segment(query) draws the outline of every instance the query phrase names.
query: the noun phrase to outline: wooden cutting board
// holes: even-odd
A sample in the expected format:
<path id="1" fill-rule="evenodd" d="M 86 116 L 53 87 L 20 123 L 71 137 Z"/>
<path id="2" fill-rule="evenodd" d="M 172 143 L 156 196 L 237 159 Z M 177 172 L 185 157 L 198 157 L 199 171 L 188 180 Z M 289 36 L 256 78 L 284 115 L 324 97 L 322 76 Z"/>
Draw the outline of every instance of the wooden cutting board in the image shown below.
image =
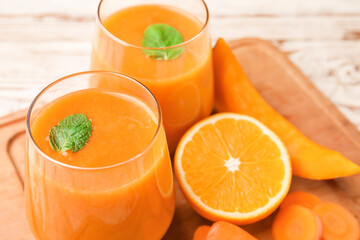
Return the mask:
<path id="1" fill-rule="evenodd" d="M 254 39 L 243 39 L 231 42 L 231 46 L 249 78 L 265 99 L 277 110 L 308 136 L 313 140 L 325 146 L 339 151 L 353 161 L 360 164 L 360 133 L 316 88 L 288 59 L 285 55 L 266 41 Z M 27 225 L 24 212 L 23 195 L 23 179 L 25 152 L 24 144 L 25 138 L 25 110 L 5 117 L 0 118 L 0 239 L 9 240 L 34 240 Z M 321 181 L 313 181 L 294 177 L 291 190 L 305 190 L 316 194 L 324 200 L 334 201 L 340 203 L 354 213 L 358 220 L 360 219 L 360 175 L 335 180 Z M 185 199 L 178 187 L 176 182 L 176 212 L 172 223 L 164 239 L 172 239 L 187 240 L 191 239 L 196 227 L 203 224 L 212 224 L 195 213 Z M 268 240 L 272 239 L 270 229 L 274 214 L 263 221 L 243 227 L 258 238 Z"/>

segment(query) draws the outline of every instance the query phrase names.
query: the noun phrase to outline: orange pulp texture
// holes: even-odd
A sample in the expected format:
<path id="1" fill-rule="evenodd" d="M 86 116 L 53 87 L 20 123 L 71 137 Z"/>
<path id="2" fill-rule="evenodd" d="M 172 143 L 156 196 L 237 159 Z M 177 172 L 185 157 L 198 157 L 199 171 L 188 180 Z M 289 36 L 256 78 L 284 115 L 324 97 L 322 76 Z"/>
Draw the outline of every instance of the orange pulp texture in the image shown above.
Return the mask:
<path id="1" fill-rule="evenodd" d="M 287 193 L 290 185 L 291 177 L 290 161 L 285 148 L 276 135 L 255 119 L 242 115 L 230 113 L 220 113 L 207 118 L 194 125 L 182 138 L 175 154 L 174 167 L 179 184 L 190 204 L 202 216 L 212 221 L 225 221 L 235 224 L 249 224 L 260 220 L 268 216 L 276 209 Z"/>
<path id="2" fill-rule="evenodd" d="M 34 234 L 40 239 L 62 240 L 73 239 L 159 239 L 166 231 L 171 221 L 174 209 L 174 197 L 171 165 L 168 153 L 164 131 L 161 127 L 158 137 L 151 143 L 158 127 L 155 114 L 138 99 L 122 94 L 116 95 L 96 90 L 82 90 L 61 97 L 46 106 L 31 123 L 31 132 L 38 147 L 48 156 L 61 162 L 57 164 L 47 160 L 28 143 L 28 158 L 26 162 L 26 199 L 27 215 Z M 89 141 L 85 147 L 75 154 L 69 151 L 65 154 L 53 151 L 47 139 L 50 129 L 67 116 L 76 113 L 83 113 L 92 121 L 93 131 Z M 134 157 L 150 144 L 152 145 L 148 151 L 144 151 L 141 157 Z M 72 167 L 61 166 L 61 163 L 71 165 Z M 107 168 L 105 167 L 120 163 L 120 165 Z M 84 167 L 89 169 L 76 169 L 76 167 Z"/>
<path id="3" fill-rule="evenodd" d="M 174 151 L 177 143 L 186 130 L 194 123 L 210 114 L 213 106 L 213 82 L 211 53 L 211 44 L 207 28 L 195 39 L 183 46 L 185 50 L 178 58 L 169 60 L 156 60 L 145 55 L 140 48 L 127 46 L 126 42 L 136 46 L 141 46 L 144 31 L 149 26 L 156 23 L 165 23 L 177 29 L 186 41 L 191 39 L 201 32 L 203 25 L 196 17 L 178 8 L 162 5 L 139 5 L 120 10 L 106 18 L 101 24 L 116 38 L 111 38 L 109 34 L 101 29 L 97 30 L 93 46 L 91 68 L 95 70 L 106 70 L 124 73 L 142 82 L 154 93 L 162 108 L 166 133 L 170 150 Z"/>

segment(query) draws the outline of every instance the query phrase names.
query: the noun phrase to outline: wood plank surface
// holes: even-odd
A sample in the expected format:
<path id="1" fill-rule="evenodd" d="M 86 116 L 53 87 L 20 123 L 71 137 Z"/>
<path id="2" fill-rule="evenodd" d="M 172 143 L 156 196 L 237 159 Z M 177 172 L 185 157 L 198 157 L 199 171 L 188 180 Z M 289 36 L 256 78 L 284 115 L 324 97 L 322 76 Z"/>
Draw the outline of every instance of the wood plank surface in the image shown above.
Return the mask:
<path id="1" fill-rule="evenodd" d="M 293 1 L 281 0 L 254 0 L 250 1 L 230 0 L 206 0 L 210 13 L 210 28 L 212 37 L 214 41 L 220 36 L 228 40 L 236 39 L 244 37 L 258 37 L 270 40 L 284 51 L 289 52 L 292 60 L 341 111 L 360 129 L 360 0 L 297 0 Z M 42 88 L 58 78 L 71 73 L 88 69 L 91 45 L 94 29 L 94 19 L 98 0 L 78 0 L 74 1 L 52 0 L 33 0 L 29 1 L 19 0 L 0 0 L 0 117 L 28 107 L 31 101 Z"/>
<path id="2" fill-rule="evenodd" d="M 25 158 L 24 137 L 20 142 L 16 141 L 16 148 L 21 151 L 15 152 L 11 151 L 14 147 L 15 140 L 19 136 L 24 136 L 25 126 L 25 112 L 23 111 L 0 119 L 0 190 L 0 239 L 9 240 L 29 240 L 34 239 L 31 234 L 25 219 L 25 211 L 24 207 L 22 170 L 20 166 L 22 166 Z M 21 161 L 20 165 L 16 161 Z"/>
<path id="3" fill-rule="evenodd" d="M 314 85 L 311 81 L 280 52 L 266 41 L 253 39 L 244 39 L 231 42 L 232 47 L 250 80 L 268 102 L 314 141 L 339 151 L 355 162 L 360 163 L 360 133 Z M 23 183 L 24 161 L 25 152 L 24 147 L 25 112 L 20 112 L 0 119 L 0 160 L 1 164 L 0 173 L 0 221 L 0 239 L 8 240 L 33 239 L 26 224 L 24 213 L 23 198 Z M 314 181 L 294 177 L 291 190 L 305 190 L 316 194 L 324 200 L 339 202 L 345 206 L 360 220 L 360 175 L 335 180 L 321 181 Z M 176 212 L 172 223 L 164 239 L 169 240 L 177 239 L 190 240 L 197 226 L 211 223 L 198 215 L 187 202 L 175 182 L 176 190 Z M 248 231 L 261 240 L 271 240 L 270 228 L 274 214 L 264 220 L 244 227 Z"/>

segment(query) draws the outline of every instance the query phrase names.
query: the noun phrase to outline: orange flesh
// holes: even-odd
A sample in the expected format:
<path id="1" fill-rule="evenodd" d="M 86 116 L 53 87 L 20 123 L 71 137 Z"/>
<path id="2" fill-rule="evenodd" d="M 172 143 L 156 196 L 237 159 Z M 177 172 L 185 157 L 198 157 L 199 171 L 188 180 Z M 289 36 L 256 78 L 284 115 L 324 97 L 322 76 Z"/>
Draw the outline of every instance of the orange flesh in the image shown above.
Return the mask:
<path id="1" fill-rule="evenodd" d="M 155 60 L 147 56 L 139 49 L 125 46 L 112 39 L 102 31 L 97 31 L 93 47 L 91 68 L 95 70 L 107 70 L 124 73 L 142 82 L 154 93 L 160 104 L 164 115 L 164 124 L 170 149 L 174 150 L 178 141 L 183 134 L 193 123 L 210 114 L 213 106 L 213 83 L 211 53 L 211 45 L 207 29 L 197 39 L 186 45 L 185 51 L 178 58 L 166 61 L 162 60 Z M 186 41 L 194 37 L 202 30 L 203 24 L 196 18 L 183 10 L 163 5 L 139 5 L 120 10 L 106 18 L 103 23 L 106 29 L 118 39 L 140 47 L 145 29 L 149 26 L 156 23 L 166 23 L 176 28 Z"/>
<path id="2" fill-rule="evenodd" d="M 174 197 L 172 175 L 170 159 L 168 154 L 164 131 L 160 127 L 160 132 L 149 151 L 144 153 L 142 158 L 137 158 L 120 166 L 107 169 L 78 170 L 60 166 L 45 159 L 33 149 L 31 143 L 27 145 L 29 153 L 26 163 L 25 183 L 25 189 L 27 216 L 31 227 L 35 235 L 40 239 L 62 240 L 79 239 L 95 240 L 102 239 L 160 239 L 166 231 L 171 221 L 174 209 Z M 150 143 L 157 129 L 157 123 L 154 118 L 154 114 L 150 114 L 150 108 L 145 107 L 132 97 L 125 95 L 112 95 L 104 92 L 93 90 L 84 90 L 66 95 L 52 102 L 42 110 L 31 124 L 31 129 L 35 142 L 47 155 L 67 164 L 90 168 L 107 166 L 122 162 L 138 154 Z M 83 113 L 91 119 L 94 130 L 87 145 L 77 153 L 67 152 L 67 156 L 53 151 L 46 138 L 52 126 L 56 125 L 62 118 L 75 113 Z"/>
<path id="3" fill-rule="evenodd" d="M 280 152 L 276 145 L 254 125 L 248 122 L 231 120 L 220 120 L 214 125 L 208 125 L 203 127 L 200 132 L 194 135 L 192 141 L 188 143 L 194 148 L 188 148 L 184 151 L 182 163 L 183 168 L 186 173 L 186 178 L 189 184 L 193 189 L 196 195 L 200 197 L 204 203 L 210 207 L 228 212 L 233 212 L 240 211 L 245 213 L 253 211 L 265 205 L 271 197 L 280 191 L 281 183 L 285 173 L 283 163 L 280 159 Z M 232 172 L 225 165 L 225 161 L 232 158 L 240 158 L 239 170 Z M 230 201 L 218 201 L 219 197 L 225 200 L 223 196 Z M 222 144 L 224 141 L 228 143 L 229 149 Z M 204 146 L 203 149 L 197 149 L 196 146 Z M 257 197 L 252 194 L 258 193 Z M 198 169 L 194 172 L 192 169 Z M 213 134 L 216 132 L 220 134 Z M 274 184 L 267 184 L 270 182 Z"/>
<path id="4" fill-rule="evenodd" d="M 314 207 L 322 202 L 318 197 L 310 193 L 306 192 L 299 191 L 297 192 L 293 192 L 287 195 L 280 207 L 281 208 L 285 208 L 291 205 L 300 205 L 310 209 L 313 209 Z"/>
<path id="5" fill-rule="evenodd" d="M 272 233 L 274 240 L 320 240 L 321 235 L 322 231 L 321 224 L 318 218 L 315 213 L 311 210 L 299 205 L 292 205 L 288 207 L 281 209 L 275 218 L 273 224 L 272 229 Z"/>
<path id="6" fill-rule="evenodd" d="M 289 159 L 285 148 L 274 134 L 259 122 L 246 116 L 228 113 L 220 113 L 207 118 L 194 125 L 182 138 L 175 154 L 175 172 L 179 180 L 180 186 L 194 209 L 205 218 L 212 221 L 225 221 L 240 225 L 253 223 L 270 215 L 280 204 L 289 189 L 291 178 L 291 169 Z"/>
<path id="7" fill-rule="evenodd" d="M 340 205 L 335 203 L 329 202 L 325 202 L 318 205 L 314 208 L 315 213 L 319 216 L 323 226 L 323 233 L 322 240 L 337 240 L 339 239 L 344 240 L 356 240 L 360 239 L 360 230 L 359 223 L 355 217 L 346 209 Z"/>
<path id="8" fill-rule="evenodd" d="M 199 226 L 196 230 L 193 237 L 193 240 L 206 240 L 207 238 L 208 233 L 210 230 L 210 226 L 206 225 L 202 225 L 204 226 Z"/>
<path id="9" fill-rule="evenodd" d="M 235 225 L 225 222 L 220 221 L 213 224 L 207 236 L 207 240 L 256 240 L 256 238 L 251 235 L 247 232 L 241 228 Z"/>
<path id="10" fill-rule="evenodd" d="M 288 149 L 292 162 L 293 174 L 302 177 L 312 179 L 329 179 L 347 176 L 360 173 L 360 167 L 346 158 L 340 153 L 326 148 L 313 142 L 292 125 L 291 123 L 273 109 L 261 96 L 247 78 L 236 58 L 229 47 L 223 39 L 219 39 L 214 49 L 214 68 L 216 91 L 216 107 L 219 112 L 234 112 L 251 116 L 262 122 L 278 135 Z"/>

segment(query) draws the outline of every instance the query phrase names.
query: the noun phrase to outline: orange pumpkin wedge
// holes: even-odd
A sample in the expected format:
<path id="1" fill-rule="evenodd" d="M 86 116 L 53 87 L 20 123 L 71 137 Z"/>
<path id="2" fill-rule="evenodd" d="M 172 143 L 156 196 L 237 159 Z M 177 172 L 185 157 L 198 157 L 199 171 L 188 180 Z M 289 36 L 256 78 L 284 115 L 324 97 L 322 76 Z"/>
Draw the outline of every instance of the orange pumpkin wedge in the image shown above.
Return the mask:
<path id="1" fill-rule="evenodd" d="M 310 179 L 330 179 L 347 176 L 360 173 L 360 167 L 336 151 L 328 149 L 312 141 L 282 116 L 273 109 L 261 96 L 247 78 L 236 58 L 229 47 L 224 40 L 220 38 L 213 50 L 214 71 L 215 77 L 215 99 L 216 107 L 219 112 L 234 112 L 248 115 L 257 119 L 268 127 L 277 134 L 284 143 L 289 152 L 292 163 L 293 174 L 302 177 Z"/>

